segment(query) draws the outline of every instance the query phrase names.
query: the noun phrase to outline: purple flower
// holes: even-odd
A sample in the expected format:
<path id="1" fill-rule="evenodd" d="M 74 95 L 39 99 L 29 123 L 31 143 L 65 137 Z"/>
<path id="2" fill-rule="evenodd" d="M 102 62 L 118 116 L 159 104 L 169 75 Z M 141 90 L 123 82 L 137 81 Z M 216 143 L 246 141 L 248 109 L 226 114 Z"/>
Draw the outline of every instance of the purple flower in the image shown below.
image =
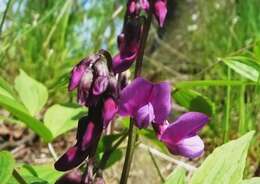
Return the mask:
<path id="1" fill-rule="evenodd" d="M 123 89 L 120 95 L 119 102 L 119 114 L 122 116 L 130 116 L 135 119 L 136 126 L 140 128 L 144 128 L 148 126 L 152 122 L 159 124 L 163 123 L 167 117 L 171 109 L 171 87 L 169 83 L 165 82 L 154 84 L 140 77 L 135 79 L 132 83 Z"/>
<path id="2" fill-rule="evenodd" d="M 98 54 L 93 55 L 84 59 L 78 64 L 75 66 L 71 72 L 70 82 L 68 87 L 69 91 L 71 91 L 77 88 L 77 99 L 80 105 L 84 105 L 89 106 L 97 103 L 98 99 L 100 96 L 102 94 L 109 88 L 110 80 L 113 80 L 113 76 L 111 72 L 109 71 L 109 67 L 102 54 L 98 53 Z"/>
<path id="3" fill-rule="evenodd" d="M 149 11 L 150 8 L 152 8 L 153 13 L 158 22 L 161 28 L 162 26 L 163 28 L 164 23 L 167 13 L 167 0 L 154 0 L 153 4 L 150 4 L 148 0 L 129 0 L 128 3 L 127 10 L 127 14 L 130 16 L 139 16 L 141 11 L 141 10 L 148 11 Z"/>
<path id="4" fill-rule="evenodd" d="M 162 26 L 163 28 L 164 23 L 167 13 L 167 0 L 156 0 L 154 4 L 154 14 L 161 28 Z"/>
<path id="5" fill-rule="evenodd" d="M 129 18 L 126 22 L 122 32 L 118 37 L 118 42 L 119 52 L 113 59 L 113 71 L 116 73 L 120 73 L 128 69 L 136 59 L 140 43 L 140 41 L 142 30 L 142 26 L 139 18 Z"/>
<path id="6" fill-rule="evenodd" d="M 103 125 L 102 118 L 98 112 L 89 112 L 89 116 L 88 117 L 84 117 L 79 120 L 78 127 L 77 136 L 77 140 L 76 144 L 72 147 L 62 156 L 59 159 L 54 165 L 57 170 L 62 171 L 66 171 L 74 168 L 81 164 L 87 157 L 92 155 L 94 154 L 103 129 Z M 94 109 L 97 111 L 97 108 Z M 92 111 L 91 108 L 90 111 Z"/>
<path id="7" fill-rule="evenodd" d="M 81 184 L 81 180 L 82 176 L 80 171 L 78 170 L 74 170 L 74 171 L 67 173 L 60 177 L 55 183 L 56 184 Z"/>
<path id="8" fill-rule="evenodd" d="M 107 98 L 104 102 L 102 114 L 103 120 L 104 118 L 104 128 L 106 128 L 107 127 L 109 122 L 113 119 L 118 110 L 118 107 L 116 101 L 112 98 Z"/>
<path id="9" fill-rule="evenodd" d="M 184 156 L 186 157 L 193 158 L 200 156 L 203 153 L 204 149 L 204 144 L 203 142 L 197 134 L 209 120 L 208 116 L 202 113 L 198 112 L 189 112 L 182 115 L 174 122 L 170 124 L 166 121 L 162 124 L 161 125 L 157 124 L 153 124 L 154 127 L 157 133 L 157 135 L 160 141 L 164 142 L 171 153 Z"/>

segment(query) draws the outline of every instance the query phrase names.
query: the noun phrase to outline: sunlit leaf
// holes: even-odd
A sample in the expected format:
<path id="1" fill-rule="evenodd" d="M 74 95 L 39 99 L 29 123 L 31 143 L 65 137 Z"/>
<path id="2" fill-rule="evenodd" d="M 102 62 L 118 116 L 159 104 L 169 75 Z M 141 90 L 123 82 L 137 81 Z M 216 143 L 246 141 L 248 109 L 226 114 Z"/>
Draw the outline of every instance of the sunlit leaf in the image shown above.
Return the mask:
<path id="1" fill-rule="evenodd" d="M 246 57 L 240 56 L 235 56 L 233 57 L 223 58 L 224 63 L 227 65 L 236 72 L 242 76 L 251 80 L 255 82 L 257 82 L 259 78 L 260 66 L 258 63 L 251 59 Z"/>
<path id="2" fill-rule="evenodd" d="M 29 111 L 32 114 L 30 115 L 34 115 L 40 111 L 46 102 L 48 98 L 48 92 L 46 87 L 42 84 L 29 76 L 22 70 L 20 70 L 20 74 L 16 77 L 15 82 L 15 88 L 21 100 L 25 106 Z"/>
<path id="3" fill-rule="evenodd" d="M 48 128 L 40 121 L 31 116 L 24 106 L 16 101 L 13 100 L 5 96 L 1 95 L 0 96 L 0 106 L 1 106 L 10 112 L 16 117 L 24 123 L 27 127 L 31 129 L 37 134 L 41 137 L 47 142 L 51 140 L 52 139 L 52 135 Z"/>
<path id="4" fill-rule="evenodd" d="M 15 165 L 15 161 L 11 153 L 7 151 L 1 151 L 0 154 L 0 178 L 1 184 L 3 184 L 7 183 L 9 179 L 12 175 L 13 170 Z"/>
<path id="5" fill-rule="evenodd" d="M 245 135 L 240 138 L 236 140 L 231 141 L 215 149 L 212 154 L 209 155 L 199 168 L 199 169 L 195 171 L 193 176 L 191 179 L 191 184 L 218 184 L 222 183 L 229 184 L 238 184 L 242 180 L 243 176 L 248 148 L 251 140 L 254 134 L 254 130 Z"/>
<path id="6" fill-rule="evenodd" d="M 167 178 L 164 184 L 185 184 L 185 176 L 186 172 L 184 168 L 180 167 L 179 167 L 175 169 L 174 170 Z"/>
<path id="7" fill-rule="evenodd" d="M 244 180 L 239 184 L 260 184 L 260 177 L 254 177 L 256 178 L 246 179 L 248 180 Z"/>
<path id="8" fill-rule="evenodd" d="M 46 111 L 46 112 L 44 116 L 44 123 L 48 128 L 51 132 L 54 138 L 76 127 L 79 119 L 82 114 L 82 113 L 86 112 L 86 109 L 78 107 L 72 107 L 56 104 L 52 106 Z"/>

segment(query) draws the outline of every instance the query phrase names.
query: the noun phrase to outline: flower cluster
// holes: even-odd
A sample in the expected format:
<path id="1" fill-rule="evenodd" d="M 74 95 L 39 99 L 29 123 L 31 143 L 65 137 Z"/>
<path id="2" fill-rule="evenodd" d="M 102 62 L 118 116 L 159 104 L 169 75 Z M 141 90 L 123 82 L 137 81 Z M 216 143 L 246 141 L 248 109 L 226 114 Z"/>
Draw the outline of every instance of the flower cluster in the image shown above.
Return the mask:
<path id="1" fill-rule="evenodd" d="M 74 67 L 71 72 L 69 87 L 69 91 L 77 89 L 77 99 L 79 104 L 88 107 L 88 115 L 79 120 L 76 139 L 76 144 L 69 149 L 55 164 L 56 169 L 62 171 L 66 171 L 74 168 L 80 165 L 84 160 L 88 159 L 88 178 L 86 183 L 95 183 L 95 178 L 93 178 L 93 158 L 96 152 L 97 146 L 103 131 L 117 114 L 121 116 L 130 116 L 133 120 L 138 128 L 146 128 L 151 124 L 159 140 L 163 142 L 171 153 L 191 158 L 194 158 L 201 155 L 204 149 L 204 143 L 197 134 L 208 121 L 209 119 L 205 114 L 198 112 L 189 112 L 182 115 L 175 121 L 170 124 L 167 120 L 172 109 L 171 102 L 171 86 L 168 82 L 154 83 L 148 81 L 141 77 L 136 77 L 130 84 L 126 85 L 126 81 L 122 79 L 122 72 L 126 71 L 138 57 L 142 44 L 142 39 L 145 33 L 145 25 L 146 17 L 143 18 L 141 14 L 142 11 L 150 16 L 154 15 L 160 26 L 163 26 L 167 11 L 167 0 L 128 0 L 126 15 L 122 32 L 118 37 L 118 41 L 119 53 L 112 58 L 108 52 L 103 50 L 89 57 L 85 58 Z"/>

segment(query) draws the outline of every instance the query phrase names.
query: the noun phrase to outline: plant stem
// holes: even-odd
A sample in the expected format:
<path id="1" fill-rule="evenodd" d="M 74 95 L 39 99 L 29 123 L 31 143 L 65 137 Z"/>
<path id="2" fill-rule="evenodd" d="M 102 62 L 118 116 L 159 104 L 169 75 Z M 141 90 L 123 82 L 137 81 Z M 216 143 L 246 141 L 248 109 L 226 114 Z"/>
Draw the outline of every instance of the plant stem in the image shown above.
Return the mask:
<path id="1" fill-rule="evenodd" d="M 136 139 L 137 137 L 136 129 L 134 126 L 134 121 L 131 117 L 130 122 L 128 136 L 128 141 L 127 146 L 125 159 L 121 176 L 120 183 L 121 184 L 127 184 L 127 182 L 128 178 L 134 151 Z M 152 16 L 152 10 L 151 8 L 148 12 L 148 14 L 147 18 L 145 18 L 144 24 L 143 31 L 140 42 L 140 47 L 138 52 L 137 55 L 135 70 L 134 78 L 141 76 L 142 67 L 142 63 L 144 54 L 145 47 L 149 32 L 150 26 L 151 26 Z"/>
<path id="2" fill-rule="evenodd" d="M 154 165 L 159 176 L 161 180 L 161 183 L 164 183 L 165 181 L 164 177 L 163 176 L 157 163 L 153 155 L 150 150 L 148 150 L 149 154 Z"/>
<path id="3" fill-rule="evenodd" d="M 227 86 L 227 90 L 226 103 L 225 115 L 224 128 L 223 126 L 224 130 L 223 141 L 225 144 L 229 139 L 230 123 L 230 111 L 231 105 L 230 107 L 231 101 L 231 86 Z M 227 70 L 227 76 L 228 80 L 231 80 L 231 70 L 229 67 Z"/>

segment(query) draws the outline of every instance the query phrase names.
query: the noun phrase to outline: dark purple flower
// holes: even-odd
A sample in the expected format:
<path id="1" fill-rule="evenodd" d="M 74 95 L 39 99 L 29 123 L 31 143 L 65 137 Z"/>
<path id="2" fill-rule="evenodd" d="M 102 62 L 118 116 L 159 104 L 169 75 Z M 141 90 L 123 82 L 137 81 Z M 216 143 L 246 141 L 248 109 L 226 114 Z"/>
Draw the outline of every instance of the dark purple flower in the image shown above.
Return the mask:
<path id="1" fill-rule="evenodd" d="M 119 102 L 119 114 L 123 116 L 130 116 L 136 120 L 136 124 L 139 128 L 143 128 L 148 127 L 149 123 L 154 122 L 157 124 L 162 124 L 166 119 L 171 109 L 171 87 L 169 83 L 165 82 L 154 84 L 140 77 L 135 79 L 132 83 L 123 89 L 120 95 Z"/>
<path id="2" fill-rule="evenodd" d="M 120 73 L 128 69 L 136 59 L 140 43 L 140 41 L 142 30 L 142 26 L 140 18 L 129 18 L 126 22 L 122 32 L 118 37 L 118 42 L 119 52 L 113 59 L 113 71 L 116 73 Z"/>
<path id="3" fill-rule="evenodd" d="M 171 153 L 184 156 L 186 157 L 193 158 L 200 156 L 203 153 L 204 149 L 204 144 L 203 142 L 197 134 L 209 120 L 208 116 L 202 113 L 198 112 L 189 112 L 182 115 L 174 122 L 169 124 L 166 120 L 164 124 L 158 125 L 160 124 L 153 124 L 154 127 L 157 133 L 157 135 L 160 141 L 164 142 Z"/>
<path id="4" fill-rule="evenodd" d="M 55 183 L 56 184 L 81 184 L 81 180 L 82 176 L 80 171 L 78 170 L 76 170 L 65 174 L 58 179 Z"/>
<path id="5" fill-rule="evenodd" d="M 102 117 L 99 112 L 100 112 L 100 110 L 94 109 L 98 111 L 98 112 L 89 112 L 89 116 L 88 117 L 84 117 L 79 120 L 78 127 L 77 136 L 77 140 L 76 144 L 72 147 L 62 156 L 59 159 L 54 165 L 57 170 L 62 171 L 66 171 L 74 168 L 81 164 L 87 157 L 95 153 L 96 148 L 99 140 L 102 133 L 103 127 Z"/>
<path id="6" fill-rule="evenodd" d="M 100 53 L 93 55 L 84 59 L 78 64 L 75 66 L 71 72 L 70 82 L 68 87 L 69 91 L 71 91 L 77 88 L 77 99 L 79 103 L 79 104 L 89 106 L 97 103 L 98 99 L 100 96 L 102 94 L 108 89 L 110 82 L 113 78 L 113 74 L 109 71 L 109 67 L 104 57 L 101 53 Z"/>
<path id="7" fill-rule="evenodd" d="M 148 11 L 149 11 L 150 8 L 152 8 L 153 13 L 158 22 L 161 28 L 162 26 L 163 28 L 164 23 L 167 13 L 167 0 L 154 0 L 154 1 L 151 5 L 148 0 L 129 0 L 128 2 L 127 11 L 127 15 L 132 16 L 136 16 L 134 17 L 140 16 L 140 14 L 141 10 Z"/>

